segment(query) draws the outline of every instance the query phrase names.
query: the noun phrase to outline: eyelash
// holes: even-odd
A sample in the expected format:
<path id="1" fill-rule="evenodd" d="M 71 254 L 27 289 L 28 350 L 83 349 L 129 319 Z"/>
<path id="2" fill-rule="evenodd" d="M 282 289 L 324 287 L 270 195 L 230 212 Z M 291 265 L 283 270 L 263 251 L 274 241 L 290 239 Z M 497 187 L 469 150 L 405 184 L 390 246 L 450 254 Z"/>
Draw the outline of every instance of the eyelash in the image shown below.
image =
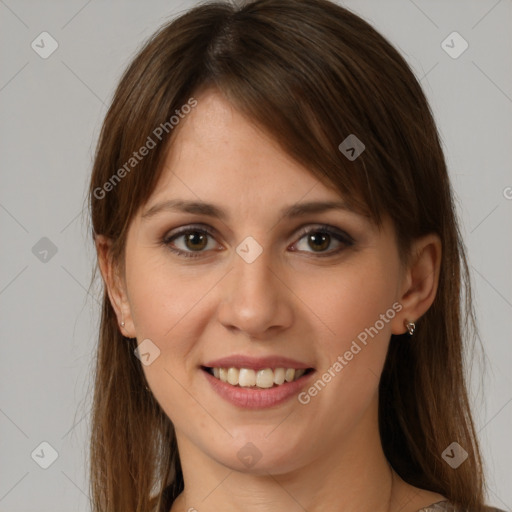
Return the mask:
<path id="1" fill-rule="evenodd" d="M 172 252 L 186 258 L 194 258 L 201 257 L 205 251 L 184 251 L 171 246 L 171 242 L 183 235 L 190 233 L 200 233 L 209 236 L 214 237 L 213 233 L 203 227 L 191 225 L 177 232 L 167 235 L 163 238 L 162 243 Z M 347 247 L 354 245 L 355 241 L 348 234 L 343 232 L 328 225 L 319 225 L 313 229 L 304 228 L 298 233 L 299 237 L 298 242 L 307 235 L 314 233 L 320 233 L 327 234 L 342 243 Z M 346 248 L 341 247 L 333 251 L 319 253 L 311 252 L 318 257 L 325 257 L 334 256 Z M 295 251 L 299 253 L 304 251 Z"/>

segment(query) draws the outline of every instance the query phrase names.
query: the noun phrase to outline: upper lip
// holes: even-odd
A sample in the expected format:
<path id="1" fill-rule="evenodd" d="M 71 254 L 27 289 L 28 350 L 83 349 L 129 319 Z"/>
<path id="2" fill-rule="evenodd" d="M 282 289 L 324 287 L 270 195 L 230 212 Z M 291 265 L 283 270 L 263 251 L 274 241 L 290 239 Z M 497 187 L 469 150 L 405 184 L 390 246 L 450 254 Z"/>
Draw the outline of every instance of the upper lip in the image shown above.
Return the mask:
<path id="1" fill-rule="evenodd" d="M 273 369 L 278 368 L 308 369 L 313 367 L 307 364 L 290 358 L 277 356 L 256 357 L 252 357 L 244 355 L 232 355 L 207 362 L 203 366 L 213 368 L 228 368 L 232 367 L 239 368 L 244 368 L 257 370 L 269 368 Z"/>

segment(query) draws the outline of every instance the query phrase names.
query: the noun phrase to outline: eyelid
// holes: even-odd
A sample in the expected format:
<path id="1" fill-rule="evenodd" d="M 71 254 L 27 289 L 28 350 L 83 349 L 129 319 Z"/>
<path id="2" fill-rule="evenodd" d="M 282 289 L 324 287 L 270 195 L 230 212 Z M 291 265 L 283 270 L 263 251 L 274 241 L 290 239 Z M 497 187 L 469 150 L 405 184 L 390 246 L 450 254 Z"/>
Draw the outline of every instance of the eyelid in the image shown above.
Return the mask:
<path id="1" fill-rule="evenodd" d="M 299 226 L 297 233 L 293 236 L 298 236 L 300 240 L 304 236 L 310 233 L 317 232 L 327 232 L 328 234 L 335 235 L 342 239 L 346 243 L 351 245 L 355 243 L 355 239 L 345 231 L 332 225 L 319 223 L 309 223 L 300 227 Z"/>
<path id="2" fill-rule="evenodd" d="M 186 257 L 193 258 L 200 257 L 210 251 L 185 251 L 170 247 L 170 242 L 175 239 L 187 233 L 195 231 L 202 233 L 213 238 L 218 235 L 217 230 L 209 225 L 201 224 L 190 224 L 181 227 L 164 235 L 162 242 L 168 249 L 177 254 Z M 321 232 L 326 233 L 332 236 L 339 242 L 349 247 L 355 244 L 355 240 L 347 232 L 329 224 L 315 223 L 310 222 L 301 226 L 294 230 L 294 238 L 297 238 L 293 245 L 296 245 L 305 236 L 311 233 Z M 304 251 L 316 257 L 326 257 L 337 254 L 343 249 L 335 249 L 327 251 L 315 253 L 314 251 Z M 294 251 L 297 252 L 305 252 L 303 251 Z"/>
<path id="3" fill-rule="evenodd" d="M 215 235 L 219 235 L 216 229 L 208 225 L 198 223 L 200 224 L 190 224 L 177 228 L 168 232 L 164 236 L 164 240 L 169 240 L 175 237 L 188 232 L 193 231 L 197 231 L 202 232 L 208 234 L 212 236 Z"/>

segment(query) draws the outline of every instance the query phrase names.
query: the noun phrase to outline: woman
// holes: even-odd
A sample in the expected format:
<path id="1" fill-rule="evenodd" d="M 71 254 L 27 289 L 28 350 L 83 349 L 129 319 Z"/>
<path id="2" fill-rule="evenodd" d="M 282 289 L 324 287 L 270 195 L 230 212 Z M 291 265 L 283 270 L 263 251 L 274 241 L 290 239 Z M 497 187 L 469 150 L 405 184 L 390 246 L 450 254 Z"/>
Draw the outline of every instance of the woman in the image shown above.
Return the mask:
<path id="1" fill-rule="evenodd" d="M 95 511 L 341 510 L 354 511 L 486 510 L 480 452 L 467 397 L 462 362 L 466 325 L 473 320 L 467 263 L 458 229 L 446 166 L 434 120 L 418 82 L 399 53 L 367 23 L 344 8 L 324 0 L 256 0 L 240 4 L 212 3 L 197 7 L 160 29 L 137 55 L 121 79 L 101 133 L 90 186 L 92 228 L 105 289 L 99 339 L 91 445 L 91 485 Z M 465 317 L 460 314 L 461 293 L 466 292 Z"/>

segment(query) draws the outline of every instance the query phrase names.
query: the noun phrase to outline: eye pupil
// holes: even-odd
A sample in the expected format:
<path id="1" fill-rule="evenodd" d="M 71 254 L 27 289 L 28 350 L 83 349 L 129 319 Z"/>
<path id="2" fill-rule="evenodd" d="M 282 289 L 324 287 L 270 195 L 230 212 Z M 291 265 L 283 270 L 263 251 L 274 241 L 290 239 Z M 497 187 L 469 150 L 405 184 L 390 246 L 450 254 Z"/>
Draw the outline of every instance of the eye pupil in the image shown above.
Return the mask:
<path id="1" fill-rule="evenodd" d="M 328 234 L 322 233 L 313 233 L 309 235 L 309 240 L 316 244 L 320 243 L 322 245 L 316 245 L 316 247 L 311 246 L 313 247 L 311 248 L 321 249 L 319 250 L 326 249 L 329 245 L 330 237 Z"/>
<path id="2" fill-rule="evenodd" d="M 186 235 L 186 242 L 187 246 L 191 249 L 203 249 L 207 244 L 207 240 L 205 234 L 200 232 L 194 231 L 195 232 L 191 232 Z M 197 244 L 194 248 L 195 243 L 199 243 L 201 244 L 198 248 Z M 189 245 L 189 242 L 192 242 L 192 246 Z"/>

